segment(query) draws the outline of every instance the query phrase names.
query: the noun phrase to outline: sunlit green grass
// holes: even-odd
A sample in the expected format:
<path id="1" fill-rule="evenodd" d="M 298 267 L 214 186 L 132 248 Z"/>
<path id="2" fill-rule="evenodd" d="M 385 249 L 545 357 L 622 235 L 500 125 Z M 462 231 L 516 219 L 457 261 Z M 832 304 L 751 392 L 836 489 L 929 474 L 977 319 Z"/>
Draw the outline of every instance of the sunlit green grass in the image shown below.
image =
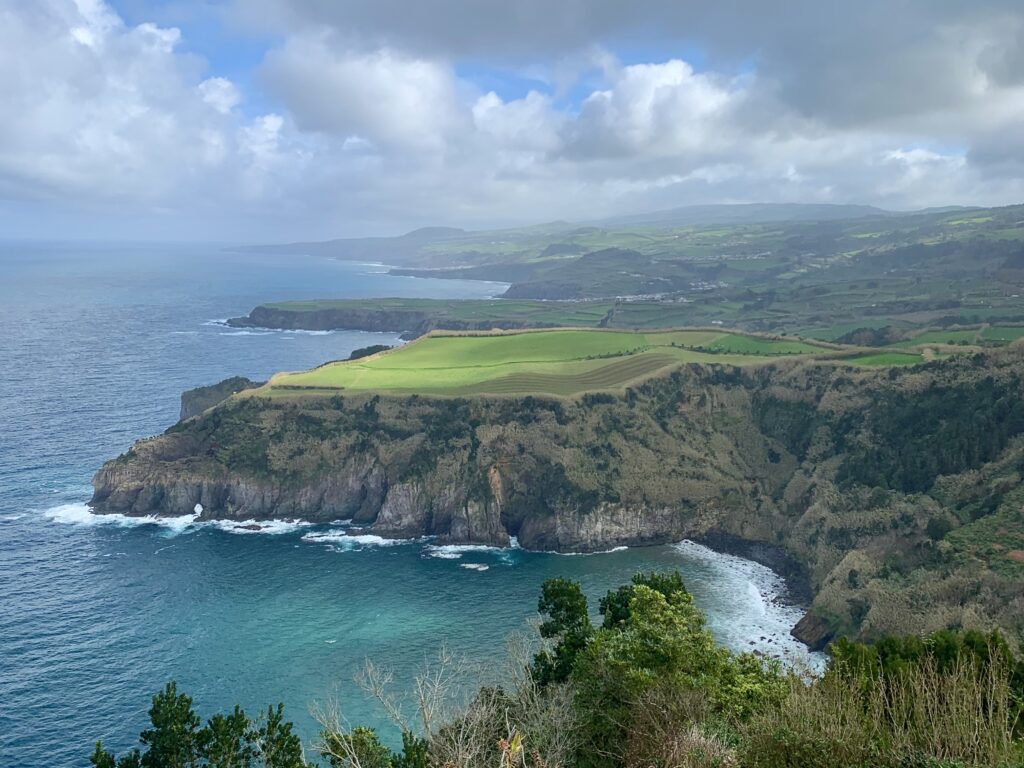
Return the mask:
<path id="1" fill-rule="evenodd" d="M 264 391 L 272 395 L 294 393 L 322 394 L 343 391 L 386 391 L 443 394 L 499 393 L 538 393 L 568 395 L 590 390 L 619 388 L 662 369 L 688 362 L 747 365 L 765 361 L 767 357 L 819 352 L 823 349 L 801 341 L 739 335 L 712 330 L 683 330 L 648 333 L 603 330 L 559 329 L 555 330 L 488 334 L 431 334 L 396 350 L 349 362 L 331 363 L 306 372 L 277 374 Z"/>
<path id="2" fill-rule="evenodd" d="M 982 338 L 988 342 L 997 343 L 1008 343 L 1024 337 L 1024 326 L 992 326 L 984 329 L 981 334 Z"/>
<path id="3" fill-rule="evenodd" d="M 926 344 L 959 344 L 964 343 L 971 344 L 977 341 L 979 331 L 976 329 L 971 330 L 944 330 L 926 331 L 908 339 L 889 345 L 891 347 L 908 347 Z"/>

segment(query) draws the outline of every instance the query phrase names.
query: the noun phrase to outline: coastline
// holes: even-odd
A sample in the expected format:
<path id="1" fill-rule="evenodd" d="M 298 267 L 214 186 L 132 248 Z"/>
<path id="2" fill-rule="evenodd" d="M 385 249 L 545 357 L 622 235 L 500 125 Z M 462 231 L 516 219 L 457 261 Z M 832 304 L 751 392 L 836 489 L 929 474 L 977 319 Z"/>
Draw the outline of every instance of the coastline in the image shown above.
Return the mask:
<path id="1" fill-rule="evenodd" d="M 765 610 L 779 607 L 806 611 L 812 601 L 813 593 L 804 567 L 780 547 L 721 533 L 711 533 L 658 544 L 622 545 L 599 551 L 564 552 L 523 548 L 514 538 L 508 546 L 473 543 L 450 544 L 440 543 L 433 536 L 403 537 L 381 536 L 345 520 L 317 523 L 299 519 L 230 521 L 197 519 L 198 515 L 174 517 L 145 516 L 141 517 L 95 512 L 86 504 L 59 507 L 44 511 L 44 516 L 53 521 L 87 526 L 109 524 L 125 527 L 152 525 L 165 528 L 174 536 L 204 529 L 214 529 L 231 534 L 263 534 L 267 535 L 300 534 L 300 541 L 313 545 L 319 544 L 343 551 L 355 551 L 370 548 L 421 544 L 424 556 L 432 559 L 459 560 L 466 554 L 488 553 L 504 558 L 514 552 L 576 558 L 663 547 L 677 548 L 689 543 L 704 547 L 717 555 L 736 557 L 766 567 L 779 578 L 782 590 L 761 596 Z M 798 635 L 792 635 L 795 623 L 787 628 L 791 635 L 810 652 L 821 650 Z"/>
<path id="2" fill-rule="evenodd" d="M 718 553 L 737 556 L 764 565 L 780 576 L 786 586 L 786 601 L 805 608 L 810 606 L 814 596 L 807 568 L 782 547 L 719 532 L 710 532 L 697 536 L 693 536 L 690 540 L 708 547 Z"/>

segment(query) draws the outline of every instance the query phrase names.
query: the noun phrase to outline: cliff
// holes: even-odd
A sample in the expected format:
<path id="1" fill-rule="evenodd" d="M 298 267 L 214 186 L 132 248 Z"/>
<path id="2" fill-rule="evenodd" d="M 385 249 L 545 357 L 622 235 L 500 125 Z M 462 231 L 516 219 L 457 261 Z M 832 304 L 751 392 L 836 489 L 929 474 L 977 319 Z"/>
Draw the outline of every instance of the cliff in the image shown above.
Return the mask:
<path id="1" fill-rule="evenodd" d="M 538 327 L 557 327 L 565 324 L 556 320 L 548 322 L 531 317 L 515 318 L 488 317 L 477 319 L 463 319 L 435 311 L 411 308 L 331 307 L 298 310 L 270 305 L 256 306 L 246 317 L 228 319 L 227 324 L 233 327 L 254 327 L 290 330 L 336 330 L 340 329 L 378 332 L 401 333 L 403 338 L 415 338 L 437 329 L 457 331 L 502 329 L 507 330 Z"/>
<path id="2" fill-rule="evenodd" d="M 244 390 L 257 388 L 265 382 L 255 382 L 245 377 L 234 376 L 213 385 L 199 387 L 185 391 L 181 396 L 180 420 L 188 419 L 218 404 L 232 395 Z"/>
<path id="3" fill-rule="evenodd" d="M 1002 627 L 1017 637 L 1024 635 L 1024 565 L 1014 553 L 1024 550 L 1024 503 L 1019 481 L 1024 472 L 1024 363 L 1020 349 L 1014 348 L 902 369 L 855 369 L 828 364 L 784 361 L 754 368 L 686 366 L 617 394 L 597 393 L 574 398 L 447 398 L 358 396 L 270 400 L 256 393 L 230 400 L 137 445 L 98 471 L 92 505 L 100 513 L 188 515 L 201 503 L 203 518 L 302 518 L 320 523 L 348 517 L 381 536 L 436 536 L 442 542 L 504 545 L 515 535 L 524 548 L 583 552 L 696 538 L 754 543 L 758 559 L 780 556 L 805 576 L 815 600 L 797 635 L 820 646 L 837 631 L 867 637 L 883 632 L 928 631 L 950 625 Z"/>

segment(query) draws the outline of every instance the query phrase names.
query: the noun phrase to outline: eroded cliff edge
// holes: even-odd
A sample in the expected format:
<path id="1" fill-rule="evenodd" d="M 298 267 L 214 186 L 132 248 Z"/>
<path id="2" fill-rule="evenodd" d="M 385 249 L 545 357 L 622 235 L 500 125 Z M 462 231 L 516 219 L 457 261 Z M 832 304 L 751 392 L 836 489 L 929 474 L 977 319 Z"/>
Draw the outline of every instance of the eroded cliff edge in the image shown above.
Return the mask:
<path id="1" fill-rule="evenodd" d="M 436 535 L 442 541 L 505 545 L 513 535 L 530 550 L 585 551 L 707 537 L 724 537 L 778 547 L 804 568 L 815 598 L 802 637 L 818 646 L 838 631 L 865 636 L 885 631 L 925 631 L 949 625 L 1000 626 L 1020 638 L 1024 624 L 1024 557 L 1024 504 L 1019 482 L 1024 470 L 1024 366 L 1020 347 L 901 369 L 867 370 L 787 360 L 751 369 L 688 366 L 618 394 L 596 393 L 574 399 L 341 396 L 285 400 L 244 393 L 135 446 L 96 473 L 92 503 L 96 511 L 166 515 L 191 514 L 198 503 L 205 518 L 353 520 L 384 536 Z"/>

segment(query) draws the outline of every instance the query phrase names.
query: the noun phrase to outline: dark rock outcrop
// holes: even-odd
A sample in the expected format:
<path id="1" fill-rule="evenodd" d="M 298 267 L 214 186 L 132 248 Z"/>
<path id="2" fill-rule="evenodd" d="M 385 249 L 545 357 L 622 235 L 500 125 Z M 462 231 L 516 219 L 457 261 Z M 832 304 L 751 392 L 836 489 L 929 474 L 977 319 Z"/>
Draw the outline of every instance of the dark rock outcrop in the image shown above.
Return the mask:
<path id="1" fill-rule="evenodd" d="M 827 620 L 809 610 L 798 622 L 791 631 L 792 636 L 806 645 L 813 651 L 824 650 L 835 635 L 835 629 Z"/>
<path id="2" fill-rule="evenodd" d="M 232 395 L 244 390 L 256 388 L 261 386 L 266 382 L 256 382 L 242 376 L 234 376 L 213 385 L 199 387 L 185 391 L 181 396 L 180 420 L 184 420 L 195 416 L 225 400 Z"/>
<path id="3" fill-rule="evenodd" d="M 497 319 L 467 320 L 438 315 L 434 312 L 409 309 L 364 308 L 356 307 L 295 310 L 267 305 L 262 305 L 253 309 L 248 316 L 229 319 L 226 323 L 233 327 L 251 327 L 290 330 L 355 330 L 401 334 L 402 338 L 412 339 L 435 330 L 468 331 L 511 330 L 536 327 L 555 327 L 556 323 L 537 322 L 529 319 Z"/>

